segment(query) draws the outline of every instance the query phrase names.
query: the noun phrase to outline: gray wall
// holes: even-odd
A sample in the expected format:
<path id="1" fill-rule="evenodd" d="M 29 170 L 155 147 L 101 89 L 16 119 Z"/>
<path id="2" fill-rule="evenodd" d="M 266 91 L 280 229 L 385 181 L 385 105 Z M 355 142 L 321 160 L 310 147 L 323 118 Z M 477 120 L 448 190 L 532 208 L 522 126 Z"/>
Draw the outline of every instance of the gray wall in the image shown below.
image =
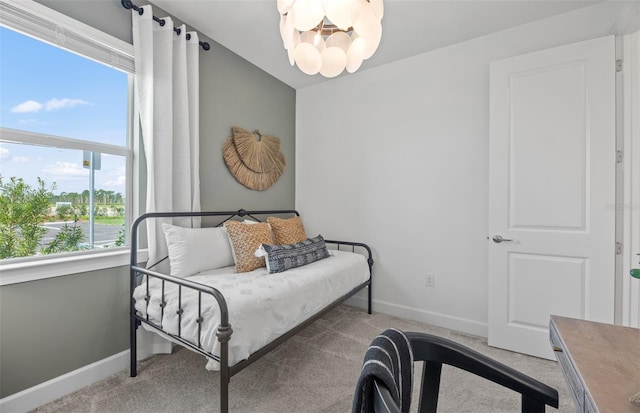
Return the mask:
<path id="1" fill-rule="evenodd" d="M 0 376 L 1 398 L 125 350 L 128 346 L 128 267 L 121 267 L 4 286 L 0 287 Z"/>
<path id="2" fill-rule="evenodd" d="M 211 43 L 211 51 L 201 51 L 200 91 L 201 173 L 201 197 L 203 210 L 238 209 L 276 209 L 294 207 L 295 169 L 295 90 L 284 84 L 208 38 L 201 38 Z M 127 349 L 128 345 L 128 284 L 126 268 L 122 267 L 0 287 L 0 398 L 7 396 Z M 285 173 L 273 187 L 265 191 L 252 191 L 237 183 L 228 171 L 222 158 L 221 146 L 234 125 L 250 130 L 259 129 L 264 135 L 280 136 L 287 166 Z M 37 0 L 42 4 L 129 42 L 132 38 L 129 12 L 122 8 L 119 0 Z"/>
<path id="3" fill-rule="evenodd" d="M 259 209 L 278 209 L 294 207 L 295 167 L 295 91 L 230 51 L 216 44 L 212 44 L 211 52 L 201 54 L 201 113 L 200 130 L 202 209 L 214 210 Z M 263 135 L 275 136 L 281 138 L 281 148 L 287 163 L 285 173 L 272 187 L 264 191 L 250 190 L 239 184 L 229 172 L 222 158 L 221 147 L 226 138 L 231 135 L 231 129 L 234 125 L 250 131 L 258 129 Z"/>

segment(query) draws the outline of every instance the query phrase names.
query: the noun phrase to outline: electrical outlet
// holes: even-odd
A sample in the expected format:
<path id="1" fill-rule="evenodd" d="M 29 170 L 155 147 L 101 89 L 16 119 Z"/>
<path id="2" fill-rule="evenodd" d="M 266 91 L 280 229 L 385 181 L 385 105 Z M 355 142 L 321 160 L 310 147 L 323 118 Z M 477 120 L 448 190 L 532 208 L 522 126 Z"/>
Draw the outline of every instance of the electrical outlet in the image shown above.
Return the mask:
<path id="1" fill-rule="evenodd" d="M 426 274 L 425 277 L 425 286 L 428 287 L 434 287 L 435 285 L 435 275 L 433 274 Z"/>

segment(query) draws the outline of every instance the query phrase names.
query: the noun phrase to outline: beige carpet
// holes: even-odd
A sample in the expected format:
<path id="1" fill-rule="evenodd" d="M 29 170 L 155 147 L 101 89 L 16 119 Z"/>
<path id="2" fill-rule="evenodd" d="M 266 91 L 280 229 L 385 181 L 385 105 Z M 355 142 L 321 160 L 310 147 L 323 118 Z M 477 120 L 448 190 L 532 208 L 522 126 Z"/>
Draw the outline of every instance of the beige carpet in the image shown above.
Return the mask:
<path id="1" fill-rule="evenodd" d="M 354 388 L 366 349 L 373 338 L 387 328 L 393 327 L 406 331 L 422 331 L 450 338 L 515 368 L 559 390 L 561 412 L 575 412 L 559 367 L 554 362 L 488 347 L 484 339 L 378 313 L 371 315 L 357 308 L 341 305 L 275 350 L 232 378 L 230 385 L 230 412 L 254 413 L 310 412 L 345 413 L 350 411 Z M 34 410 L 38 412 L 214 412 L 219 410 L 218 393 L 218 373 L 206 371 L 204 357 L 180 348 L 170 355 L 158 355 L 139 363 L 138 376 L 130 379 L 126 370 Z M 520 412 L 520 398 L 516 393 L 457 369 L 445 365 L 443 369 L 438 412 Z M 415 377 L 419 379 L 421 370 L 415 369 Z M 417 411 L 417 403 L 413 402 L 412 411 Z M 415 386 L 414 397 L 420 391 Z M 546 411 L 556 411 L 548 406 Z"/>

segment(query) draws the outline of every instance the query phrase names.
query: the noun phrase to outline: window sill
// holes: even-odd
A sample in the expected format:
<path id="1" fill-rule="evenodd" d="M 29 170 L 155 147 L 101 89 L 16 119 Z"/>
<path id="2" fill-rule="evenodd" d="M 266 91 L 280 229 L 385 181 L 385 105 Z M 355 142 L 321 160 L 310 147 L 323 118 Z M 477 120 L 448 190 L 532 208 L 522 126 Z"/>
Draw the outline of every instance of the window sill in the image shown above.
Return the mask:
<path id="1" fill-rule="evenodd" d="M 97 251 L 74 255 L 63 255 L 52 258 L 36 259 L 5 264 L 0 264 L 0 286 L 8 285 L 44 279 L 91 271 L 130 265 L 130 250 L 127 248 L 118 248 L 111 251 Z M 144 251 L 139 251 L 137 262 L 142 262 L 148 260 L 148 254 L 145 249 Z"/>

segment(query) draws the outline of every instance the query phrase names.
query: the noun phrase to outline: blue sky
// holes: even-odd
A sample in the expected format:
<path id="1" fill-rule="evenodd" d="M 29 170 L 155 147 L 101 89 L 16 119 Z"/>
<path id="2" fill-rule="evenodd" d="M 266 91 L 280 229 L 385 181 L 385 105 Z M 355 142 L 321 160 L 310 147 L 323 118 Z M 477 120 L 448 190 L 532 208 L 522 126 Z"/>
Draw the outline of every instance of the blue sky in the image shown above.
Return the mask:
<path id="1" fill-rule="evenodd" d="M 126 145 L 127 107 L 127 74 L 120 71 L 4 28 L 0 26 L 0 126 L 10 128 L 122 146 Z M 34 185 L 38 176 L 48 184 L 57 183 L 54 193 L 67 192 L 81 192 L 88 188 L 89 171 L 82 167 L 82 151 L 64 150 L 12 144 L 0 141 L 0 174 L 4 180 L 12 176 L 23 177 L 27 183 Z M 102 155 L 102 169 L 96 172 L 96 189 L 112 190 L 124 194 L 125 161 L 123 157 Z"/>

